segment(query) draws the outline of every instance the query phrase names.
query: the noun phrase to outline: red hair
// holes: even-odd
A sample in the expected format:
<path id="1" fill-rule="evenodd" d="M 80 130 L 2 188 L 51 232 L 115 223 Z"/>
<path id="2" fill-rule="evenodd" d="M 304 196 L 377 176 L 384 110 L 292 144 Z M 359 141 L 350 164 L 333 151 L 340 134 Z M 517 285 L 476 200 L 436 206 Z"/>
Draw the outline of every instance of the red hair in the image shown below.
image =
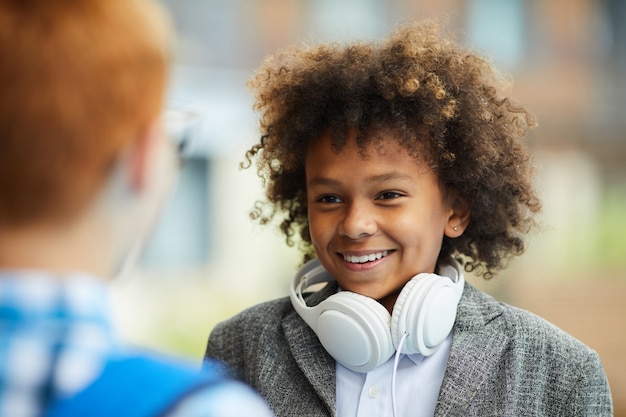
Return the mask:
<path id="1" fill-rule="evenodd" d="M 0 224 L 19 224 L 71 215 L 88 203 L 99 188 L 119 150 L 137 135 L 142 126 L 159 115 L 162 105 L 168 62 L 169 28 L 159 8 L 148 0 L 0 0 L 0 180 Z"/>

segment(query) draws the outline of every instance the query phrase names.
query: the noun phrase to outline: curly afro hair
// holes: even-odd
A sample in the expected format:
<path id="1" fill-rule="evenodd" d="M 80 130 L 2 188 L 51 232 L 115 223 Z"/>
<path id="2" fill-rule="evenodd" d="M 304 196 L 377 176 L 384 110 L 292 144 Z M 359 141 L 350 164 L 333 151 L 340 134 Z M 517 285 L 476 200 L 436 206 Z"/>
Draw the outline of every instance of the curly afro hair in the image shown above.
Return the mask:
<path id="1" fill-rule="evenodd" d="M 507 82 L 486 60 L 466 50 L 444 35 L 436 21 L 400 26 L 385 42 L 358 42 L 286 49 L 266 58 L 249 84 L 255 91 L 255 110 L 260 112 L 261 139 L 247 152 L 245 168 L 255 162 L 266 189 L 267 201 L 258 203 L 251 216 L 265 224 L 280 214 L 281 228 L 289 245 L 295 244 L 294 237 L 299 236 L 305 260 L 314 256 L 308 229 L 306 189 L 304 159 L 310 143 L 331 130 L 333 147 L 338 150 L 345 144 L 348 131 L 355 128 L 358 133 L 357 143 L 362 147 L 373 140 L 380 140 L 380 132 L 393 132 L 393 138 L 413 156 L 427 163 L 438 175 L 443 185 L 456 188 L 470 207 L 470 222 L 462 236 L 454 239 L 444 237 L 439 258 L 450 255 L 464 257 L 466 271 L 473 271 L 487 279 L 504 266 L 507 259 L 524 251 L 523 235 L 534 226 L 533 215 L 540 210 L 540 203 L 532 185 L 533 171 L 523 139 L 536 122 L 528 111 L 501 93 Z"/>

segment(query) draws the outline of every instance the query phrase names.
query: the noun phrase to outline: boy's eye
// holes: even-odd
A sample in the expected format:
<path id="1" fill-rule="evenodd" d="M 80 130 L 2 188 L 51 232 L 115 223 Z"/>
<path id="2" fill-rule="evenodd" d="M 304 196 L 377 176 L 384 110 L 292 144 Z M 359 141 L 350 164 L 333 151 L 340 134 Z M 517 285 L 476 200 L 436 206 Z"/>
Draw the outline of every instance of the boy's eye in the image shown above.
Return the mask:
<path id="1" fill-rule="evenodd" d="M 319 198 L 318 201 L 324 203 L 339 203 L 342 201 L 339 197 L 332 195 L 326 195 Z"/>
<path id="2" fill-rule="evenodd" d="M 387 191 L 382 193 L 376 198 L 380 200 L 394 199 L 404 196 L 401 193 L 392 191 Z"/>

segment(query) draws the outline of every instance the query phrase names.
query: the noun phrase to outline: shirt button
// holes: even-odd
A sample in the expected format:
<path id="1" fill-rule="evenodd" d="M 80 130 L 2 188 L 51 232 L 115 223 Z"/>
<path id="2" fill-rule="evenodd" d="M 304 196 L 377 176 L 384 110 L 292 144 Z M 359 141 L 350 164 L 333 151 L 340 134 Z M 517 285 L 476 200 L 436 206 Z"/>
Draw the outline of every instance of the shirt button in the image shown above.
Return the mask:
<path id="1" fill-rule="evenodd" d="M 368 396 L 373 399 L 375 399 L 376 398 L 378 394 L 378 390 L 377 387 L 373 386 L 370 386 L 368 390 Z"/>

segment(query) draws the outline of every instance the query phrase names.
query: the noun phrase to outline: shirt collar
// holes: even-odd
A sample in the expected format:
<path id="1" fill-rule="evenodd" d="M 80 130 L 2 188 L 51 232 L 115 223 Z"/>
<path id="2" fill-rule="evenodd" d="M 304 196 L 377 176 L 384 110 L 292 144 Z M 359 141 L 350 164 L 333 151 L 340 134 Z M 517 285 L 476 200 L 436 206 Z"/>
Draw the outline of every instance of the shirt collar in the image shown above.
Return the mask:
<path id="1" fill-rule="evenodd" d="M 405 356 L 411 360 L 415 365 L 419 365 L 424 361 L 425 357 L 424 355 L 418 353 L 414 353 L 414 354 L 403 355 Z"/>
<path id="2" fill-rule="evenodd" d="M 110 313 L 109 290 L 103 281 L 87 274 L 74 273 L 61 276 L 39 271 L 13 270 L 0 270 L 0 321 L 6 325 L 39 321 L 44 320 L 53 320 L 57 322 L 83 322 L 97 325 L 108 329 Z"/>

